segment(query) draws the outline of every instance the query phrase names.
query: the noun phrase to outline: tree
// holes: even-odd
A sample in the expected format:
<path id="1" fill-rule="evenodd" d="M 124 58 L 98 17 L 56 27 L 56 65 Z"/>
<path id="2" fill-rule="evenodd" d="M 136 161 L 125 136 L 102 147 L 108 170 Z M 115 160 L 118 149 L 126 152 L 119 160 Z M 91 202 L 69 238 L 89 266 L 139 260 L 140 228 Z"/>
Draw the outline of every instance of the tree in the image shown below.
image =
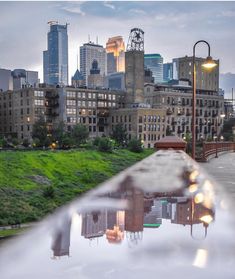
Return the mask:
<path id="1" fill-rule="evenodd" d="M 135 139 L 133 139 L 129 141 L 128 145 L 128 149 L 133 152 L 139 153 L 143 151 L 143 149 L 142 145 L 141 140 Z"/>
<path id="2" fill-rule="evenodd" d="M 75 144 L 78 146 L 83 143 L 85 143 L 88 138 L 89 134 L 89 132 L 86 126 L 81 124 L 77 124 L 73 129 L 71 134 L 73 139 L 74 139 Z"/>
<path id="3" fill-rule="evenodd" d="M 38 142 L 38 146 L 42 147 L 43 146 L 48 146 L 50 144 L 50 140 L 48 136 L 48 131 L 46 123 L 43 117 L 44 116 L 41 116 L 38 121 L 35 122 L 33 126 L 32 135 L 33 139 L 37 141 Z"/>
<path id="4" fill-rule="evenodd" d="M 63 121 L 61 121 L 58 125 L 52 132 L 52 136 L 54 141 L 57 141 L 60 146 L 62 142 L 65 135 L 65 125 Z"/>
<path id="5" fill-rule="evenodd" d="M 127 142 L 127 134 L 126 130 L 123 126 L 122 124 L 117 124 L 114 128 L 113 132 L 111 136 L 118 144 L 118 145 L 123 146 L 125 146 Z"/>
<path id="6" fill-rule="evenodd" d="M 113 144 L 111 139 L 110 138 L 102 137 L 99 140 L 98 146 L 98 150 L 104 152 L 112 152 L 113 148 Z"/>

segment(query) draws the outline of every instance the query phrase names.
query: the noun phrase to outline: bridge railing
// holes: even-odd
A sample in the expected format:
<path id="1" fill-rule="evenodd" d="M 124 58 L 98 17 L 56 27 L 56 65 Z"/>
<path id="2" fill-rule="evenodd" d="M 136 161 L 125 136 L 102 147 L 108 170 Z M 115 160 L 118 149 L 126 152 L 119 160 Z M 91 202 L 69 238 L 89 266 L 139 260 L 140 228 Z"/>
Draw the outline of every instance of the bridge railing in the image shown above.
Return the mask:
<path id="1" fill-rule="evenodd" d="M 218 155 L 218 153 L 227 152 L 234 152 L 235 150 L 235 142 L 204 142 L 203 145 L 202 160 L 205 161 L 209 160 L 213 156 L 217 157 Z"/>

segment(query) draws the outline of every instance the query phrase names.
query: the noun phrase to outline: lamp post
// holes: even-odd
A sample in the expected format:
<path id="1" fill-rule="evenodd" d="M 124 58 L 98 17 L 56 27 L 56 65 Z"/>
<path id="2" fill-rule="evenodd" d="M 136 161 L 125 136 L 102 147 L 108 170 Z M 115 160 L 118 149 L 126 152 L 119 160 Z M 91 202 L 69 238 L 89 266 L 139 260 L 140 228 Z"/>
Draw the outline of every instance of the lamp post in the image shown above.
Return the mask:
<path id="1" fill-rule="evenodd" d="M 217 114 L 216 121 L 216 153 L 215 158 L 218 158 L 218 142 L 219 132 L 218 134 L 219 126 L 219 120 L 220 118 L 224 118 L 225 116 L 225 114 L 221 114 L 219 117 Z"/>
<path id="2" fill-rule="evenodd" d="M 203 67 L 208 70 L 214 68 L 217 64 L 215 63 L 210 55 L 210 46 L 208 42 L 204 40 L 200 40 L 196 42 L 193 47 L 193 89 L 192 108 L 192 158 L 195 159 L 195 155 L 196 139 L 196 71 L 195 54 L 196 46 L 200 43 L 205 43 L 208 47 L 208 56 L 202 66 Z"/>

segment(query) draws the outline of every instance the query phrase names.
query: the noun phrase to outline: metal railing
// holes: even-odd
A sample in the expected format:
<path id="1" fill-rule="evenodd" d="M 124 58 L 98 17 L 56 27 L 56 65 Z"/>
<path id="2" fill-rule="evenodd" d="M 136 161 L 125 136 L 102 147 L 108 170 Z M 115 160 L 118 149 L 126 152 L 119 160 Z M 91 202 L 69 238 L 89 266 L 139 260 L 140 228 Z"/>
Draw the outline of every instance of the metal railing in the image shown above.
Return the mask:
<path id="1" fill-rule="evenodd" d="M 207 161 L 213 156 L 218 157 L 218 153 L 227 152 L 234 152 L 235 150 L 235 142 L 204 142 L 203 145 L 203 150 L 201 158 L 197 158 L 200 159 L 202 159 L 202 161 Z"/>

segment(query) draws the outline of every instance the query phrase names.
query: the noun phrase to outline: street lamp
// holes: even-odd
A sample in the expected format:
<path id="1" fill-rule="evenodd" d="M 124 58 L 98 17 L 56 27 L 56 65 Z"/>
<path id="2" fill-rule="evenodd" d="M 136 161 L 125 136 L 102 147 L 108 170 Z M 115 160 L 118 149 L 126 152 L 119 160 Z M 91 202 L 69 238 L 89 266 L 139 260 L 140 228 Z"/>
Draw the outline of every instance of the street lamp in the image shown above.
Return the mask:
<path id="1" fill-rule="evenodd" d="M 195 56 L 195 52 L 196 46 L 200 43 L 205 43 L 208 47 L 208 56 L 205 61 L 201 66 L 207 70 L 210 70 L 214 68 L 217 65 L 210 55 L 210 46 L 208 42 L 204 40 L 200 40 L 196 42 L 193 47 L 193 91 L 192 110 L 192 158 L 195 159 L 195 155 L 196 137 L 196 69 Z"/>
<path id="2" fill-rule="evenodd" d="M 216 117 L 216 153 L 215 158 L 218 158 L 218 140 L 219 134 L 218 132 L 219 128 L 218 130 L 219 124 L 219 118 L 224 118 L 225 116 L 225 114 L 221 114 L 221 115 Z"/>

